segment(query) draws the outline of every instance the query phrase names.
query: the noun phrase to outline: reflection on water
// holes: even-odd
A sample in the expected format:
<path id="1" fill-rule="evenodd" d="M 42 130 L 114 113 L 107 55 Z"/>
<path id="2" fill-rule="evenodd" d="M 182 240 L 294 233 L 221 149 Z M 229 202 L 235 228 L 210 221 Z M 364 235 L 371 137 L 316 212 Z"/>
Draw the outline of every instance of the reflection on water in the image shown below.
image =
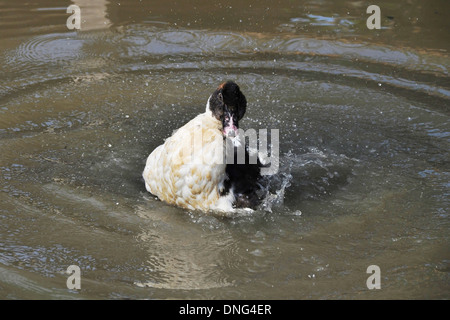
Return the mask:
<path id="1" fill-rule="evenodd" d="M 425 6 L 419 1 L 407 1 L 402 6 L 386 1 L 377 2 L 382 11 L 382 30 L 370 31 L 366 29 L 366 5 L 359 1 L 286 1 L 251 3 L 239 1 L 219 2 L 201 1 L 196 5 L 171 1 L 144 2 L 140 1 L 38 1 L 27 5 L 0 0 L 0 38 L 0 202 L 0 298 L 238 298 L 242 299 L 359 298 L 448 298 L 449 116 L 450 96 L 449 71 L 447 2 L 431 1 Z M 141 176 L 146 156 L 176 129 L 203 110 L 207 99 L 218 83 L 229 78 L 238 82 L 250 104 L 241 125 L 245 129 L 280 129 L 280 171 L 270 179 L 270 196 L 262 209 L 230 218 L 185 211 L 162 203 L 146 192 Z M 82 269 L 82 291 L 67 291 L 65 269 L 74 263 Z M 381 267 L 382 290 L 367 290 L 365 269 L 373 263 Z M 81 31 L 66 30 L 67 7 L 73 3 L 82 9 Z"/>
<path id="2" fill-rule="evenodd" d="M 81 30 L 84 31 L 103 29 L 109 28 L 112 24 L 108 17 L 107 6 L 110 4 L 108 0 L 98 0 L 94 1 L 86 0 L 72 0 L 73 3 L 82 9 Z"/>
<path id="3" fill-rule="evenodd" d="M 148 252 L 148 260 L 145 262 L 148 272 L 143 274 L 143 282 L 135 281 L 136 286 L 178 290 L 193 290 L 217 288 L 229 286 L 233 283 L 224 277 L 223 269 L 234 263 L 233 251 L 237 246 L 230 235 L 225 235 L 223 230 L 215 230 L 209 233 L 199 233 L 196 226 L 190 226 L 183 223 L 177 224 L 169 217 L 165 219 L 161 214 L 160 210 L 153 208 L 149 209 L 144 206 L 139 206 L 136 213 L 143 219 L 151 219 L 152 227 L 142 231 L 137 237 Z"/>

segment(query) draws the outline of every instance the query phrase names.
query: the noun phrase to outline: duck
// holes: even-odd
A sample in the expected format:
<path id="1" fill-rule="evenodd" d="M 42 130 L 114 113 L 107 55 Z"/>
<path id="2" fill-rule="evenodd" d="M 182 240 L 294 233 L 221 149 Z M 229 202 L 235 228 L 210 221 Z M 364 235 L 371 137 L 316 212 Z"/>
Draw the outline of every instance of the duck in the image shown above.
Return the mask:
<path id="1" fill-rule="evenodd" d="M 239 127 L 239 123 L 245 114 L 247 106 L 247 101 L 239 86 L 233 81 L 229 80 L 220 84 L 208 98 L 205 112 L 199 114 L 177 130 L 160 145 L 152 151 L 147 158 L 144 170 L 142 174 L 146 190 L 159 199 L 169 204 L 185 209 L 194 211 L 232 213 L 239 208 L 254 210 L 261 203 L 263 196 L 263 188 L 261 170 L 262 164 L 257 156 L 257 161 L 250 161 L 250 154 L 248 149 L 242 141 L 242 131 Z M 238 154 L 244 155 L 243 160 L 238 159 Z M 239 153 L 239 147 L 245 151 Z"/>

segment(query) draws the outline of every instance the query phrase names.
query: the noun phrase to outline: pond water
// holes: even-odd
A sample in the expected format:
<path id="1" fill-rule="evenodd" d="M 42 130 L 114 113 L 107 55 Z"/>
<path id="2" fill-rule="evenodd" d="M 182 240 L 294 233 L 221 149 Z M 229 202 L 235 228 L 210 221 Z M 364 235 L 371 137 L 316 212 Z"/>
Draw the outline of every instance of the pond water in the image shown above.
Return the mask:
<path id="1" fill-rule="evenodd" d="M 450 55 L 448 1 L 405 1 L 402 5 L 385 0 L 376 2 L 381 9 L 381 29 L 367 29 L 367 4 L 360 1 L 172 1 L 72 1 L 46 0 L 23 3 L 0 0 L 0 299 L 424 299 L 450 299 L 449 195 L 450 185 Z M 175 130 L 202 111 L 210 94 L 223 80 L 236 80 L 249 101 L 246 115 L 240 124 L 243 129 L 278 129 L 280 138 L 280 169 L 272 179 L 272 196 L 263 209 L 229 218 L 184 210 L 165 204 L 146 192 L 141 175 L 147 155 Z M 67 29 L 66 22 L 70 15 L 65 9 L 73 3 L 81 8 L 81 31 Z M 66 288 L 67 269 L 72 264 L 81 268 L 81 290 Z M 381 289 L 368 290 L 366 282 L 368 266 L 379 265 Z"/>

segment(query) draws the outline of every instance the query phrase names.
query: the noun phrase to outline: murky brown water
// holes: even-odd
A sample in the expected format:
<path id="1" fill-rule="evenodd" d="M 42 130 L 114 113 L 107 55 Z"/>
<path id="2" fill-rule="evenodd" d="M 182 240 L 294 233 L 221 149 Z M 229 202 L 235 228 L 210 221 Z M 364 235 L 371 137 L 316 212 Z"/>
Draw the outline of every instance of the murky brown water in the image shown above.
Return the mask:
<path id="1" fill-rule="evenodd" d="M 359 1 L 200 1 L 71 1 L 49 0 L 24 3 L 0 0 L 0 298 L 51 299 L 65 298 L 238 299 L 446 299 L 450 298 L 449 201 L 450 160 L 449 1 L 376 2 L 381 9 L 381 30 L 367 30 L 366 3 Z M 271 208 L 228 219 L 179 209 L 161 203 L 145 191 L 141 175 L 147 155 L 178 127 L 203 110 L 210 92 L 223 80 L 236 80 L 249 100 L 248 112 L 241 124 L 244 129 L 280 129 L 280 171 L 273 179 L 274 199 L 267 203 Z M 81 7 L 82 31 L 68 31 L 66 9 L 71 3 Z M 66 289 L 67 266 L 78 265 L 81 270 L 81 290 Z M 368 290 L 366 268 L 377 264 L 381 271 L 381 289 Z"/>

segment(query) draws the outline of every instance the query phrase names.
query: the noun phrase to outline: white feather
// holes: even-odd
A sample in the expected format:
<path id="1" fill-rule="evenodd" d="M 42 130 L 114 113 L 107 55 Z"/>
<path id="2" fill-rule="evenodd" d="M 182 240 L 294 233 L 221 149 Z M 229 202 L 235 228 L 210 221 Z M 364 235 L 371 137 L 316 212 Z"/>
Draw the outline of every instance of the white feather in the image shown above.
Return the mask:
<path id="1" fill-rule="evenodd" d="M 162 200 L 191 210 L 195 209 L 205 211 L 213 210 L 229 212 L 233 211 L 234 196 L 232 192 L 225 196 L 220 196 L 226 176 L 226 165 L 223 160 L 223 156 L 225 147 L 222 132 L 222 123 L 214 118 L 209 108 L 209 98 L 205 113 L 199 115 L 180 128 L 160 146 L 151 153 L 147 159 L 146 166 L 143 172 L 143 176 L 147 190 Z"/>

